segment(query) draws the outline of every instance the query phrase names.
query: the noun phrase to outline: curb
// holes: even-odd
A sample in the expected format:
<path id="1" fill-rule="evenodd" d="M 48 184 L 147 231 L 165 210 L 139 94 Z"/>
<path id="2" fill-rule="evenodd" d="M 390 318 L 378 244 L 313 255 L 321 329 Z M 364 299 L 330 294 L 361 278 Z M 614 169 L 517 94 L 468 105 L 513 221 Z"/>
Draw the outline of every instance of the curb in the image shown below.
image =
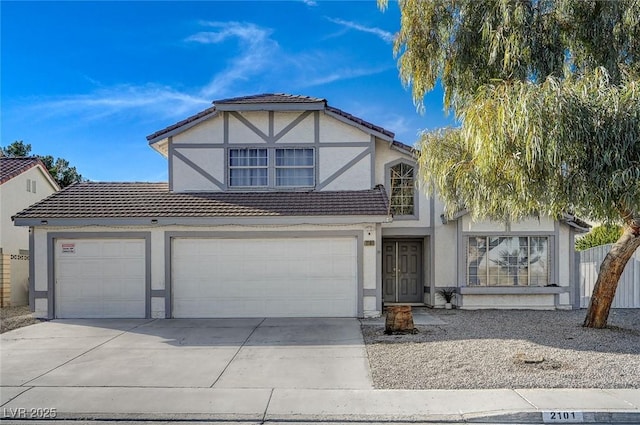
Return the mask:
<path id="1" fill-rule="evenodd" d="M 0 417 L 5 424 L 61 423 L 61 421 L 77 422 L 88 421 L 154 421 L 177 422 L 198 422 L 202 421 L 231 423 L 240 422 L 257 422 L 266 424 L 283 422 L 292 423 L 335 423 L 340 422 L 373 424 L 378 423 L 439 423 L 506 424 L 540 424 L 553 423 L 576 424 L 640 424 L 640 413 L 632 411 L 582 411 L 582 420 L 554 422 L 544 421 L 543 411 L 519 412 L 503 412 L 472 414 L 400 415 L 396 414 L 382 415 L 337 415 L 333 414 L 319 415 L 300 415 L 294 414 L 278 415 L 219 413 L 214 414 L 204 413 L 189 413 L 185 414 L 173 413 L 136 413 L 132 414 L 99 412 L 93 413 L 83 413 L 59 412 L 55 418 L 44 419 L 20 417 L 10 417 L 5 410 Z"/>

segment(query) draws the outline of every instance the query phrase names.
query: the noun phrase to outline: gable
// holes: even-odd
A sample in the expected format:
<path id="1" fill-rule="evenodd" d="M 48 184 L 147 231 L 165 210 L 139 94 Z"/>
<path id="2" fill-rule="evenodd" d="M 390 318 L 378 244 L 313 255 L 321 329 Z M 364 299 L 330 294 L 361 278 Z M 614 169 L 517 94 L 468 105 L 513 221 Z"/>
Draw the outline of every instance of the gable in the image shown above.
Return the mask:
<path id="1" fill-rule="evenodd" d="M 25 179 L 27 178 L 40 181 L 40 185 L 45 185 L 51 191 L 56 191 L 60 189 L 59 185 L 55 182 L 40 159 L 36 157 L 20 157 L 14 158 L 2 157 L 0 160 L 0 185 L 6 186 L 8 182 L 19 177 Z"/>
<path id="2" fill-rule="evenodd" d="M 185 143 L 206 144 L 222 144 L 223 142 L 224 129 L 222 120 L 220 116 L 216 115 L 205 120 L 194 126 L 189 128 L 185 131 L 172 136 L 172 143 L 175 144 Z"/>
<path id="3" fill-rule="evenodd" d="M 282 94 L 266 94 L 226 99 L 214 102 L 215 106 L 147 137 L 151 146 L 169 159 L 169 178 L 170 190 L 181 191 L 274 190 L 364 190 L 373 188 L 377 182 L 376 140 L 386 143 L 392 148 L 396 146 L 407 147 L 393 140 L 394 133 L 329 105 L 324 99 Z M 412 155 L 409 151 L 398 149 L 402 154 Z"/>
<path id="4" fill-rule="evenodd" d="M 220 191 L 233 190 L 236 184 L 231 179 L 230 155 L 238 155 L 238 149 L 258 152 L 269 159 L 262 167 L 260 184 L 248 190 L 272 190 L 278 187 L 275 177 L 277 171 L 276 156 L 288 150 L 305 149 L 314 162 L 307 167 L 312 169 L 313 177 L 307 177 L 312 184 L 305 184 L 303 188 L 319 190 L 367 190 L 376 185 L 373 180 L 374 166 L 374 137 L 359 125 L 353 126 L 339 117 L 318 110 L 298 111 L 222 111 L 169 138 L 167 153 L 169 160 L 170 190 L 181 192 L 194 191 Z"/>
<path id="5" fill-rule="evenodd" d="M 329 143 L 344 142 L 370 142 L 371 136 L 370 134 L 357 127 L 341 121 L 335 117 L 324 114 L 320 115 L 320 136 L 323 142 Z"/>

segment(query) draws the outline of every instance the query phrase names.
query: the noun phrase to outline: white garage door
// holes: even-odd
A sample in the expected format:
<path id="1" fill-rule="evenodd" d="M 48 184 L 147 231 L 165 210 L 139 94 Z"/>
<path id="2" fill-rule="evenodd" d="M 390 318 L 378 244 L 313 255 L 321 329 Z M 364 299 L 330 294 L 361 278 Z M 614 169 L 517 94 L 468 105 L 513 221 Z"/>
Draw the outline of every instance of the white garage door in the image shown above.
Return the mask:
<path id="1" fill-rule="evenodd" d="M 57 318 L 145 318 L 145 241 L 136 239 L 76 239 L 60 240 L 56 240 L 55 256 L 55 272 L 56 276 L 55 301 Z"/>
<path id="2" fill-rule="evenodd" d="M 357 313 L 357 258 L 355 238 L 277 239 L 199 239 L 179 238 L 172 241 L 172 276 L 173 316 L 197 318 L 218 317 L 355 317 Z"/>

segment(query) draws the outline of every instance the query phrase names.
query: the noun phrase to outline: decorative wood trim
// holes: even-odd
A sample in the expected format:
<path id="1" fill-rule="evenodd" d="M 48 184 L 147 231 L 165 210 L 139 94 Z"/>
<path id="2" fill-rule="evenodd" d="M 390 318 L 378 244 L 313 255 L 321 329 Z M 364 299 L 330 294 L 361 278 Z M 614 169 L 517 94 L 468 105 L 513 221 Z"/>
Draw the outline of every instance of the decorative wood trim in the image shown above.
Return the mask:
<path id="1" fill-rule="evenodd" d="M 178 158 L 186 164 L 196 171 L 201 175 L 219 188 L 219 189 L 224 190 L 224 184 L 218 180 L 202 168 L 189 159 L 185 156 L 179 152 L 174 150 L 173 155 Z"/>
<path id="2" fill-rule="evenodd" d="M 371 154 L 370 148 L 367 148 L 348 162 L 343 166 L 331 175 L 322 182 L 317 185 L 317 189 L 320 190 L 322 189 L 332 182 L 367 156 Z"/>

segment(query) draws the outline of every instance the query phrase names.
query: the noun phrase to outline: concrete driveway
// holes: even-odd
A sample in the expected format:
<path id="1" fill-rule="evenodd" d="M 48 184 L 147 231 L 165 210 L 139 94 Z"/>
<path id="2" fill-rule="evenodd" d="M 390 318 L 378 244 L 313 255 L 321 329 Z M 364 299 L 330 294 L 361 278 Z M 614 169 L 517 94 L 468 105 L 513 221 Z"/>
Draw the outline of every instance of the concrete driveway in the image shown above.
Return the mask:
<path id="1" fill-rule="evenodd" d="M 330 389 L 372 389 L 367 356 L 358 319 L 306 319 L 217 319 L 133 320 L 56 320 L 22 328 L 0 335 L 0 382 L 5 393 L 12 387 L 18 392 L 24 387 L 123 387 L 249 389 L 281 388 Z"/>

